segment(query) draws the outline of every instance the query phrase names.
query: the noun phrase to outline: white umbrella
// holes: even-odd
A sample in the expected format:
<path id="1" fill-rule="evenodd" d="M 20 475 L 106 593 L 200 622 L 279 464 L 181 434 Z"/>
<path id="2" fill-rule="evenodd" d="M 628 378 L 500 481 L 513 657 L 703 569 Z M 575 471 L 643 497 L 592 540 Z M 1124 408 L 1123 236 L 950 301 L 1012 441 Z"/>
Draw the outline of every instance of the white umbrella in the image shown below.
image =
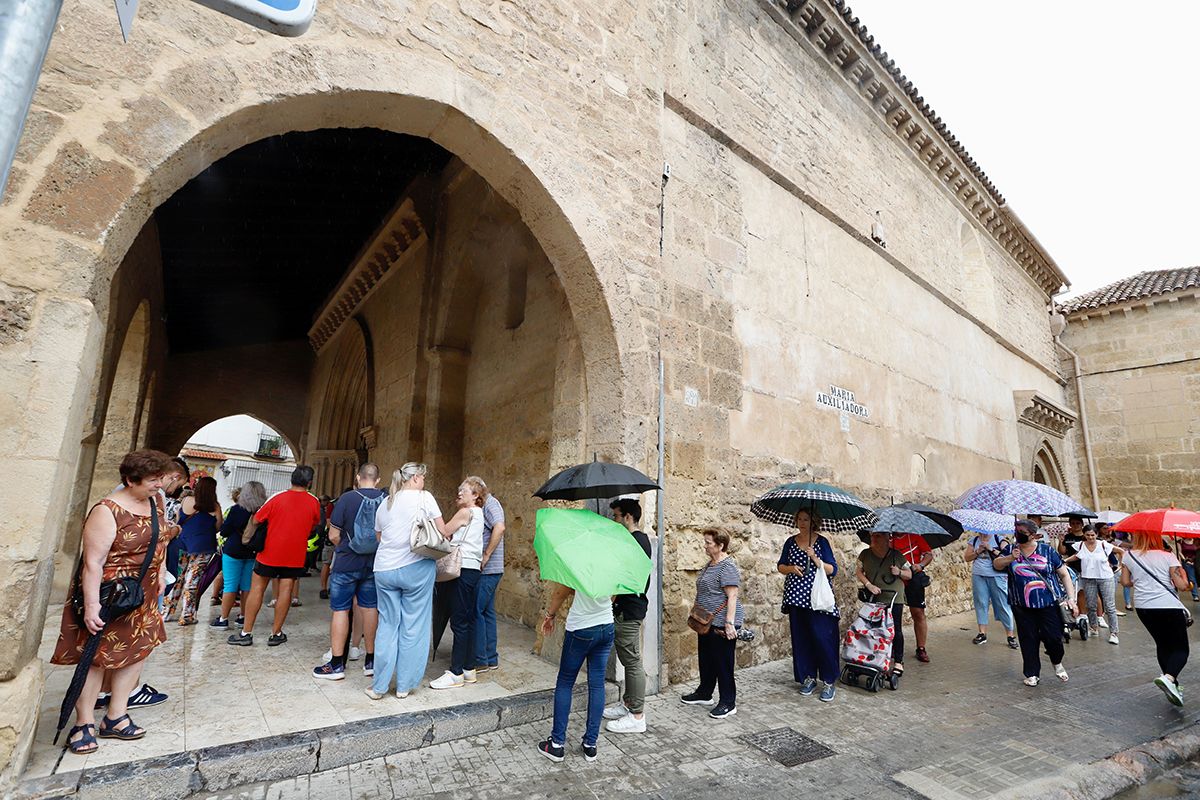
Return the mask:
<path id="1" fill-rule="evenodd" d="M 1130 516 L 1122 512 L 1116 511 L 1110 509 L 1099 513 L 1096 518 L 1096 522 L 1113 525 Z"/>

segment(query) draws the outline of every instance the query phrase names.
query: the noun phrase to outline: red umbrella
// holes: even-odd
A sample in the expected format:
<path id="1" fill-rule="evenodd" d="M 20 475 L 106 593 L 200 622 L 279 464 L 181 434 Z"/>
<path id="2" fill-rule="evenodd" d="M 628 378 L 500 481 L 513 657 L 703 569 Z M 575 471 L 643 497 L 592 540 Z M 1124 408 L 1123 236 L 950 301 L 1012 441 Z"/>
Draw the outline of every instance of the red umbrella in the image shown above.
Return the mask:
<path id="1" fill-rule="evenodd" d="M 1181 538 L 1200 538 L 1200 514 L 1182 509 L 1162 508 L 1137 513 L 1122 520 L 1112 527 L 1115 531 L 1129 533 L 1152 533 Z"/>

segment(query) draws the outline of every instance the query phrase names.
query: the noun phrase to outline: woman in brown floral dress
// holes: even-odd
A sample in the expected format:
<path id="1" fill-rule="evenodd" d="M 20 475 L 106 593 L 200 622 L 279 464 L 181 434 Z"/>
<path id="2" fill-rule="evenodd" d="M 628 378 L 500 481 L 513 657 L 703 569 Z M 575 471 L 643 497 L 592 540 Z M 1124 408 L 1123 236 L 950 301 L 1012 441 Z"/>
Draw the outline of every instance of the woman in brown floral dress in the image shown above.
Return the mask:
<path id="1" fill-rule="evenodd" d="M 76 707 L 76 724 L 68 736 L 67 747 L 74 753 L 85 754 L 97 750 L 94 706 L 106 674 L 113 689 L 107 712 L 99 727 L 100 738 L 139 739 L 147 733 L 129 718 L 126 707 L 129 694 L 137 684 L 146 657 L 165 640 L 165 629 L 157 604 L 165 578 L 161 569 L 169 532 L 159 492 L 164 474 L 171 468 L 171 457 L 156 450 L 139 450 L 128 454 L 119 465 L 123 486 L 92 508 L 84 524 L 82 565 L 75 576 L 63 612 L 60 634 L 51 663 L 63 665 L 76 664 L 91 633 L 105 629 Z M 159 518 L 160 532 L 156 552 L 142 582 L 145 598 L 141 607 L 104 625 L 100 615 L 99 587 L 103 580 L 139 575 L 152 538 L 152 498 Z M 84 603 L 83 620 L 78 619 L 69 600 L 82 584 Z"/>

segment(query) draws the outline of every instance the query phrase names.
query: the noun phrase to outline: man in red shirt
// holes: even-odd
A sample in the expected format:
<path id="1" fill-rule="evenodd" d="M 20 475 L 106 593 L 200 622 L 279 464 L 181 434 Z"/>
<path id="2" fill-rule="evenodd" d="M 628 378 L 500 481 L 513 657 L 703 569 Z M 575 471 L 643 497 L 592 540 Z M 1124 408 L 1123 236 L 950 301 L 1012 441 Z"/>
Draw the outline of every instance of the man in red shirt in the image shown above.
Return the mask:
<path id="1" fill-rule="evenodd" d="M 308 490 L 314 479 L 314 469 L 301 464 L 293 471 L 290 489 L 272 496 L 255 514 L 254 522 L 268 524 L 265 547 L 256 557 L 250 592 L 245 600 L 243 633 L 229 635 L 228 644 L 248 647 L 253 644 L 252 631 L 269 581 L 279 578 L 279 594 L 275 603 L 273 631 L 267 646 L 277 646 L 287 642 L 287 636 L 282 629 L 289 611 L 296 580 L 304 575 L 308 540 L 313 529 L 321 520 L 320 502 Z"/>
<path id="2" fill-rule="evenodd" d="M 924 663 L 931 661 L 926 649 L 928 629 L 925 594 L 930 581 L 925 570 L 934 558 L 933 551 L 922 536 L 913 534 L 901 534 L 893 537 L 892 547 L 899 551 L 911 566 L 913 577 L 906 584 L 906 602 L 913 619 L 916 644 L 916 658 Z"/>

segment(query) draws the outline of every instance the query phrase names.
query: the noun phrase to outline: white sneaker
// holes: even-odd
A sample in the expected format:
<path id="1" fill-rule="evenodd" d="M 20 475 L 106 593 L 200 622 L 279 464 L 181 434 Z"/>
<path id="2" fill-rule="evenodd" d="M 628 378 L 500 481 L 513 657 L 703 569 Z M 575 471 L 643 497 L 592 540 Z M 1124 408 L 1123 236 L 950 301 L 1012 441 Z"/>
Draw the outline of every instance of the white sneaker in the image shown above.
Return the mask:
<path id="1" fill-rule="evenodd" d="M 397 690 L 395 693 L 395 697 L 398 699 L 405 699 L 409 696 L 410 692 L 408 691 L 403 691 Z"/>
<path id="2" fill-rule="evenodd" d="M 1035 687 L 1039 684 L 1039 678 L 1036 676 L 1031 676 L 1024 678 L 1023 682 L 1026 686 Z"/>
<path id="3" fill-rule="evenodd" d="M 1172 680 L 1165 674 L 1154 680 L 1154 684 L 1163 691 L 1167 698 L 1173 705 L 1182 706 L 1183 701 L 1182 693 L 1175 681 Z"/>
<path id="4" fill-rule="evenodd" d="M 348 660 L 355 661 L 361 659 L 363 652 L 360 648 L 351 646 Z"/>
<path id="5" fill-rule="evenodd" d="M 477 683 L 477 675 L 476 670 L 466 670 L 465 668 L 463 675 L 463 683 Z"/>
<path id="6" fill-rule="evenodd" d="M 1107 622 L 1104 617 L 1100 617 L 1098 622 L 1100 628 L 1108 628 L 1109 626 Z"/>
<path id="7" fill-rule="evenodd" d="M 603 714 L 604 719 L 609 720 L 618 720 L 624 717 L 630 713 L 628 708 L 622 702 L 608 707 L 604 709 Z"/>
<path id="8" fill-rule="evenodd" d="M 430 687 L 435 690 L 455 688 L 460 688 L 465 685 L 464 676 L 460 675 L 455 675 L 447 669 L 442 676 L 430 682 Z"/>
<path id="9" fill-rule="evenodd" d="M 1069 677 L 1064 665 L 1060 663 L 1061 664 L 1055 665 L 1055 673 L 1058 678 L 1064 683 L 1068 681 Z"/>
<path id="10" fill-rule="evenodd" d="M 332 649 L 326 651 L 322 657 L 323 661 L 327 663 L 332 660 Z"/>
<path id="11" fill-rule="evenodd" d="M 1111 633 L 1108 639 L 1109 643 L 1115 645 L 1119 644 L 1118 635 L 1115 633 Z"/>
<path id="12" fill-rule="evenodd" d="M 606 727 L 607 731 L 617 733 L 642 733 L 646 731 L 646 720 L 644 715 L 640 720 L 631 713 L 628 713 L 624 716 L 617 719 L 611 719 L 607 722 Z"/>
<path id="13" fill-rule="evenodd" d="M 364 689 L 364 693 L 372 700 L 377 700 L 382 699 L 384 695 L 375 691 L 372 687 L 369 686 Z"/>

